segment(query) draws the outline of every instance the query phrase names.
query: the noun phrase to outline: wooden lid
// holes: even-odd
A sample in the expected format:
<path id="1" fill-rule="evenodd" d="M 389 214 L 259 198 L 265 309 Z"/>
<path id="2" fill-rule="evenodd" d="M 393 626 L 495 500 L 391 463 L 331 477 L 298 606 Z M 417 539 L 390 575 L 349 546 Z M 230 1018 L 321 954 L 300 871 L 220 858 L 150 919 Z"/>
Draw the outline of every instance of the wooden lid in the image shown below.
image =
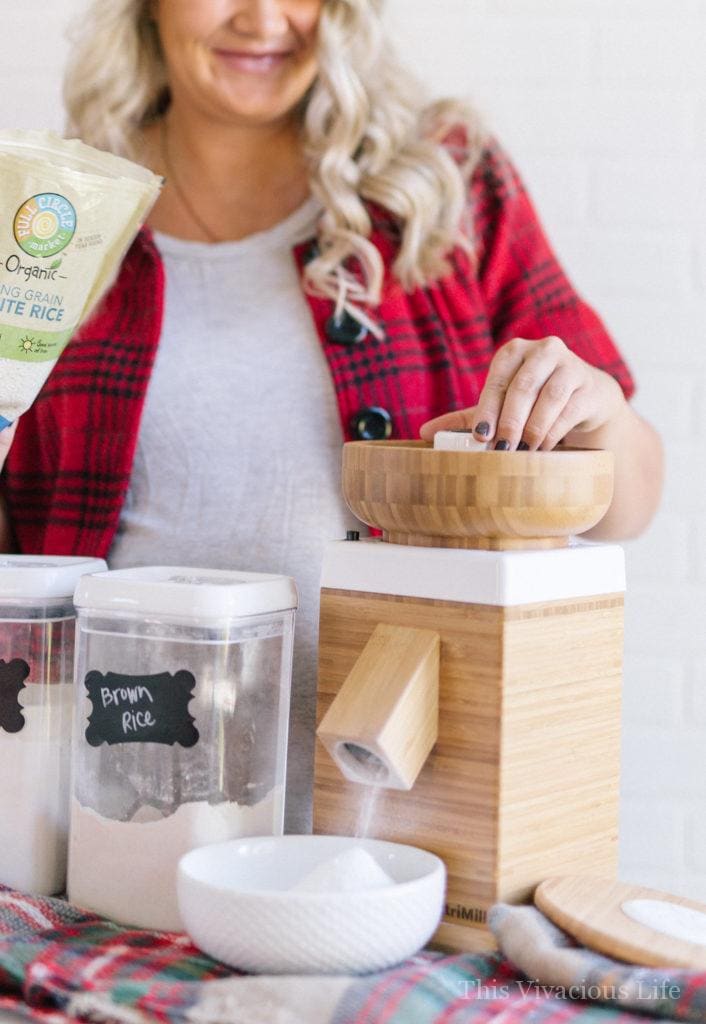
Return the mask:
<path id="1" fill-rule="evenodd" d="M 587 947 L 630 963 L 658 967 L 680 967 L 706 970 L 706 905 L 669 893 L 601 878 L 567 876 L 547 879 L 538 886 L 533 899 L 538 908 L 557 925 Z M 699 941 L 691 941 L 686 935 L 698 936 Z"/>

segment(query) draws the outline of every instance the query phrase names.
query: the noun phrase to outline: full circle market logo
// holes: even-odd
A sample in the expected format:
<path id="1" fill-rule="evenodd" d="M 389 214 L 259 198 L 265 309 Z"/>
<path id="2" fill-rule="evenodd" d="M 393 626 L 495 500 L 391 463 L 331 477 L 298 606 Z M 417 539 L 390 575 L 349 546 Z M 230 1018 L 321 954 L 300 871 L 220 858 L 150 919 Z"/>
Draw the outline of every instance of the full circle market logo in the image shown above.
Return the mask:
<path id="1" fill-rule="evenodd" d="M 50 257 L 62 251 L 69 243 L 75 234 L 77 219 L 74 207 L 65 197 L 52 193 L 43 193 L 34 196 L 25 201 L 16 213 L 13 224 L 14 237 L 21 248 L 26 254 L 36 257 Z"/>

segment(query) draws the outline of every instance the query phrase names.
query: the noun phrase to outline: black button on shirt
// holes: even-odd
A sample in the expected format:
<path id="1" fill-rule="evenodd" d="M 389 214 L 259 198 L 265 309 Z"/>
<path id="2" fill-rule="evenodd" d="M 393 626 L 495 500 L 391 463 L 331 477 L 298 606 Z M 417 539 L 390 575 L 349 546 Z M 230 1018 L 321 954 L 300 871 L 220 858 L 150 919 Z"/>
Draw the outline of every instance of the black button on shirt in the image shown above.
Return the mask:
<path id="1" fill-rule="evenodd" d="M 383 440 L 389 438 L 392 432 L 392 419 L 387 410 L 381 407 L 366 407 L 354 415 L 352 423 L 353 432 L 359 440 Z"/>
<path id="2" fill-rule="evenodd" d="M 329 341 L 336 344 L 350 346 L 359 344 L 365 340 L 369 333 L 366 327 L 351 316 L 348 312 L 344 311 L 340 316 L 332 315 L 325 323 L 325 334 Z"/>

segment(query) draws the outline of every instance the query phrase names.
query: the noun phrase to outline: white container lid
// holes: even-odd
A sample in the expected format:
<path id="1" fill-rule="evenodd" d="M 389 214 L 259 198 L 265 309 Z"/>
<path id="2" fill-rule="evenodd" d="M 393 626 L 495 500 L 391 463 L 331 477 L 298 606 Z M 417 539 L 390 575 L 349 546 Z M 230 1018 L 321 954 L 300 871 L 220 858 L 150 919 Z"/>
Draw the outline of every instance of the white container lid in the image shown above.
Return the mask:
<path id="1" fill-rule="evenodd" d="M 110 612 L 126 612 L 142 616 L 163 615 L 186 619 L 208 620 L 258 615 L 296 609 L 298 602 L 296 585 L 292 578 L 280 575 L 185 567 L 147 567 L 104 572 L 81 579 L 75 589 L 74 604 L 82 610 Z"/>
<path id="2" fill-rule="evenodd" d="M 94 558 L 35 555 L 2 555 L 0 559 L 0 599 L 44 600 L 48 598 L 57 599 L 71 599 L 78 581 L 84 574 L 104 571 L 107 567 L 105 560 Z"/>

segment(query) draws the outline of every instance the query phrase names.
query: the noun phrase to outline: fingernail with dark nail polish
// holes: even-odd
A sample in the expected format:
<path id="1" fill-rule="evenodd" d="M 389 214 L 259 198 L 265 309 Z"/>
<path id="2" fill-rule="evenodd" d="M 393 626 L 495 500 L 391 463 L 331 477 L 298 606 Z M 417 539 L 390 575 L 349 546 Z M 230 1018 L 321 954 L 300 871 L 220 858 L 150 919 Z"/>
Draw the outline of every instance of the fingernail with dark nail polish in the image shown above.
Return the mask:
<path id="1" fill-rule="evenodd" d="M 495 446 L 495 450 L 506 451 L 510 449 L 510 442 L 504 439 L 502 439 L 497 442 Z"/>
<path id="2" fill-rule="evenodd" d="M 485 421 L 482 421 L 475 426 L 474 432 L 478 434 L 483 437 L 488 436 L 490 429 L 489 423 Z"/>
<path id="3" fill-rule="evenodd" d="M 521 451 L 527 451 L 529 450 L 529 446 L 526 442 L 522 441 L 520 441 L 518 445 L 518 450 Z"/>

